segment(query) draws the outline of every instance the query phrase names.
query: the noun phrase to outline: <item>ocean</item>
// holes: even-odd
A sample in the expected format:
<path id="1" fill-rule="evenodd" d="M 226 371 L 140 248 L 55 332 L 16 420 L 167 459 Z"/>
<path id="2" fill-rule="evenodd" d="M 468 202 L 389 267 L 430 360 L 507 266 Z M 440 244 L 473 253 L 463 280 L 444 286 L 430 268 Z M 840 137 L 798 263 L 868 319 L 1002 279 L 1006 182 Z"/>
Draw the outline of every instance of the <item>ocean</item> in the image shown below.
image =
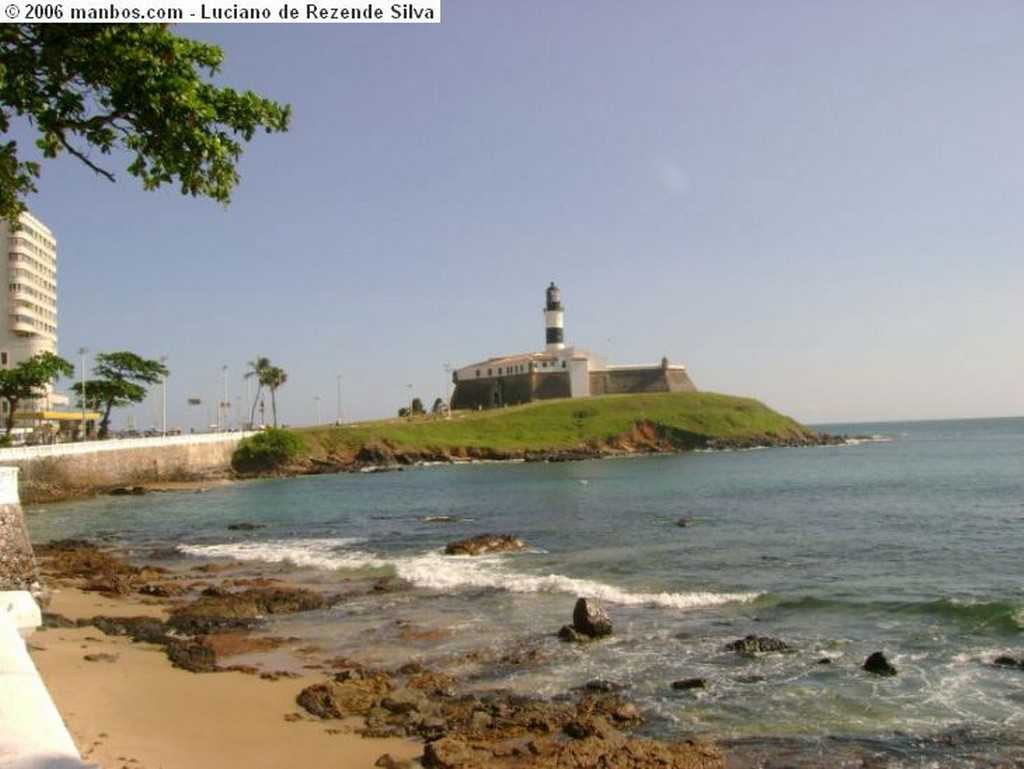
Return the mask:
<path id="1" fill-rule="evenodd" d="M 104 498 L 26 509 L 33 542 L 84 535 L 141 558 L 153 553 L 199 563 L 226 557 L 252 561 L 329 586 L 356 576 L 394 577 L 414 587 L 365 595 L 313 614 L 273 618 L 265 633 L 300 638 L 332 655 L 372 665 L 396 666 L 412 659 L 456 670 L 470 687 L 506 689 L 553 697 L 598 678 L 620 684 L 647 715 L 646 734 L 671 740 L 699 734 L 724 744 L 732 766 L 858 766 L 919 767 L 1024 766 L 1024 670 L 992 664 L 998 656 L 1024 657 L 1024 418 L 818 426 L 827 432 L 852 436 L 845 445 L 666 455 L 556 463 L 504 463 L 415 467 L 400 472 L 331 475 L 237 483 L 207 491 Z M 616 625 L 610 639 L 580 646 L 556 639 L 579 596 L 595 599 Z M 484 532 L 515 533 L 530 545 L 526 552 L 472 558 L 444 556 L 442 547 L 452 540 Z M 472 665 L 469 651 L 480 648 L 531 650 L 533 664 Z M 787 652 L 740 656 L 725 645 L 750 634 L 778 639 L 791 647 Z M 894 678 L 869 675 L 860 665 L 874 651 L 882 651 L 899 672 Z M 703 678 L 704 688 L 676 689 L 673 681 Z M 246 532 L 227 529 L 240 521 L 263 526 Z"/>

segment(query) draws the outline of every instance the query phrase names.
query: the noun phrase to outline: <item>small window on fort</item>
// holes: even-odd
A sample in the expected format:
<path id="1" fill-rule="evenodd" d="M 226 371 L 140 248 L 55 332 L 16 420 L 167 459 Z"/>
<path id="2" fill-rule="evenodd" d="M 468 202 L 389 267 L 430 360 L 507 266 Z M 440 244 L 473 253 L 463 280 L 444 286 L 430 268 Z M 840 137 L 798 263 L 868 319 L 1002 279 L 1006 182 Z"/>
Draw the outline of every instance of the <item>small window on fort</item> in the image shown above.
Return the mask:
<path id="1" fill-rule="evenodd" d="M 481 372 L 478 368 L 478 370 L 476 370 L 476 376 L 478 379 L 481 375 Z"/>
<path id="2" fill-rule="evenodd" d="M 8 352 L 2 351 L 0 354 L 0 366 L 7 366 L 9 361 Z"/>

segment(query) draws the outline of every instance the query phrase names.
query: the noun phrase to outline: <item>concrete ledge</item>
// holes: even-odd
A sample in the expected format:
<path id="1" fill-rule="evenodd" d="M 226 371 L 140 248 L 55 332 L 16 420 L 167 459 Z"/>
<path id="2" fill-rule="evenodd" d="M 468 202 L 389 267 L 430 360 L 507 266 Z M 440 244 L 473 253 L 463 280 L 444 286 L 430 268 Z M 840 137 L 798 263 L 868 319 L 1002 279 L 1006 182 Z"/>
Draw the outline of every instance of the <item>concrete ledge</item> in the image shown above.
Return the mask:
<path id="1" fill-rule="evenodd" d="M 26 638 L 42 625 L 42 615 L 39 606 L 30 593 L 22 590 L 14 591 L 0 591 L 0 613 L 4 613 L 10 618 L 19 634 L 22 638 Z"/>
<path id="2" fill-rule="evenodd" d="M 26 623 L 34 621 L 31 630 L 40 624 L 31 617 L 39 617 L 39 610 L 30 594 L 23 591 L 10 591 L 0 594 L 0 766 L 4 769 L 79 769 L 96 766 L 83 761 L 62 719 L 28 653 L 23 636 L 27 634 Z M 29 609 L 28 602 L 35 608 Z"/>

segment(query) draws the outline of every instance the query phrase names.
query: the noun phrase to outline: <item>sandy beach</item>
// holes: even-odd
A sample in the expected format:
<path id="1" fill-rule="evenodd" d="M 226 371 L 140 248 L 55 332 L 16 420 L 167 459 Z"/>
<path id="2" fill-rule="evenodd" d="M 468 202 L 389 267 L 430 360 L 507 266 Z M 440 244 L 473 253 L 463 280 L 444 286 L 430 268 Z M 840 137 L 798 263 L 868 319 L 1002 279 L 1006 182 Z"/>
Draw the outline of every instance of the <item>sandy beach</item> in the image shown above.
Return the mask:
<path id="1" fill-rule="evenodd" d="M 39 629 L 29 640 L 31 654 L 84 759 L 108 769 L 220 769 L 229 765 L 270 769 L 292 765 L 300 756 L 302 767 L 371 768 L 384 753 L 400 760 L 421 756 L 423 744 L 412 740 L 363 738 L 352 731 L 355 725 L 321 721 L 303 712 L 294 701 L 299 690 L 322 677 L 268 679 L 235 671 L 198 674 L 174 668 L 158 646 L 106 635 L 93 626 Z M 54 587 L 48 611 L 73 620 L 98 616 L 166 616 L 163 606 L 131 599 L 113 599 L 69 586 Z"/>
<path id="2" fill-rule="evenodd" d="M 267 637 L 248 632 L 264 615 L 320 609 L 344 597 L 302 587 L 297 574 L 267 573 L 230 560 L 177 570 L 131 563 L 79 540 L 67 540 L 36 548 L 44 581 L 50 591 L 43 627 L 29 638 L 30 653 L 84 760 L 107 769 L 219 769 L 226 766 L 364 769 L 371 767 L 406 769 L 427 765 L 444 769 L 483 769 L 561 766 L 672 767 L 679 769 L 723 769 L 724 757 L 715 746 L 698 740 L 665 743 L 630 734 L 644 720 L 637 707 L 601 680 L 557 701 L 524 696 L 508 691 L 460 692 L 458 677 L 411 660 L 389 669 L 363 666 L 346 658 L 322 657 L 323 650 L 296 637 Z M 477 665 L 532 665 L 538 657 L 528 650 L 482 648 L 464 654 Z M 373 578 L 332 584 L 355 596 L 396 588 Z"/>

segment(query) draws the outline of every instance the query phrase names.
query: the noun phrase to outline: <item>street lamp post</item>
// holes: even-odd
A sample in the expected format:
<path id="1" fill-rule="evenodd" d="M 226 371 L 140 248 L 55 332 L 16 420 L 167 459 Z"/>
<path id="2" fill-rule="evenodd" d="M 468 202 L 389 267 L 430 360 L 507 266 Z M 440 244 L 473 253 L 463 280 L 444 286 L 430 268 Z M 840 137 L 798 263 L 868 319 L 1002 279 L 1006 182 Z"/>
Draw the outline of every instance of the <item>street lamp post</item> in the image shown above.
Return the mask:
<path id="1" fill-rule="evenodd" d="M 221 419 L 220 414 L 223 413 L 223 429 L 226 430 L 229 428 L 229 410 L 230 406 L 228 398 L 227 370 L 228 366 L 224 363 L 221 368 L 222 369 L 223 389 L 223 394 L 220 400 L 220 408 L 218 412 L 218 424 Z"/>
<path id="2" fill-rule="evenodd" d="M 449 402 L 448 393 L 451 382 L 453 367 L 449 362 L 444 365 L 445 378 L 444 381 L 444 388 L 442 392 L 442 411 L 446 418 L 450 418 L 451 414 L 451 410 Z"/>
<path id="3" fill-rule="evenodd" d="M 314 396 L 315 404 L 315 426 L 319 426 L 321 423 L 321 396 L 318 395 Z"/>
<path id="4" fill-rule="evenodd" d="M 342 425 L 342 419 L 341 395 L 342 387 L 342 374 L 336 375 L 337 383 L 337 393 L 336 416 L 336 425 Z"/>
<path id="5" fill-rule="evenodd" d="M 81 405 L 82 409 L 81 430 L 81 436 L 84 441 L 86 430 L 86 378 L 85 357 L 89 350 L 88 348 L 83 346 L 78 351 L 81 357 Z"/>
<path id="6" fill-rule="evenodd" d="M 167 375 L 165 372 L 162 376 L 161 405 L 161 435 L 166 438 L 167 430 L 166 386 L 167 380 Z M 161 364 L 165 364 L 167 359 L 165 355 L 160 358 Z"/>

